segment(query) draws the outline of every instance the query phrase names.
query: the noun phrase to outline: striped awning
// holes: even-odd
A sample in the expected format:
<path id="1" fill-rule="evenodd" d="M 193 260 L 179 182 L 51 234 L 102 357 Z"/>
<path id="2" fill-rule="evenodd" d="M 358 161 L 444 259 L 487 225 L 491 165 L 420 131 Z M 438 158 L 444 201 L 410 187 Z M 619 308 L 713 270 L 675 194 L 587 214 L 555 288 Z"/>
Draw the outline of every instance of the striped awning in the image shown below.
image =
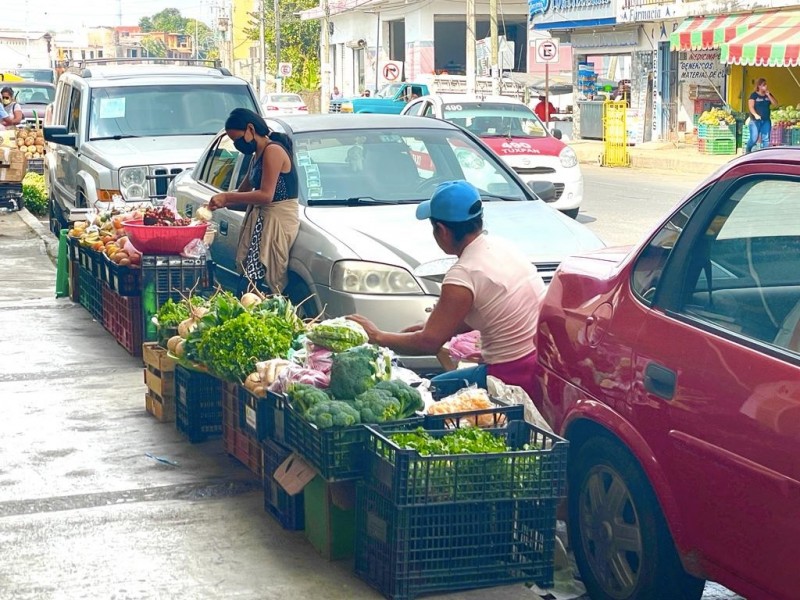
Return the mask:
<path id="1" fill-rule="evenodd" d="M 670 35 L 670 47 L 672 51 L 704 50 L 718 48 L 725 42 L 747 31 L 754 20 L 754 14 L 740 14 L 738 15 L 725 15 L 710 17 L 694 17 L 686 20 Z"/>
<path id="2" fill-rule="evenodd" d="M 749 66 L 798 66 L 800 62 L 800 11 L 784 11 L 759 15 L 758 21 L 748 30 L 720 46 L 721 50 L 720 62 L 724 64 L 733 64 Z"/>

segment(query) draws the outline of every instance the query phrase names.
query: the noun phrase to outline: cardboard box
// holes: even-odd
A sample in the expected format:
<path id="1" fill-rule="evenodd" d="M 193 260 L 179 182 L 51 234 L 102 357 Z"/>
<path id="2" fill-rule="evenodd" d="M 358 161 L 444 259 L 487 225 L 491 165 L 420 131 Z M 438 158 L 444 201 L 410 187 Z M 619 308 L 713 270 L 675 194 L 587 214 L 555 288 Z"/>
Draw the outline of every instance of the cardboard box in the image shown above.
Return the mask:
<path id="1" fill-rule="evenodd" d="M 18 150 L 4 147 L 0 149 L 0 181 L 5 182 L 21 182 L 27 171 L 27 160 L 22 152 Z"/>

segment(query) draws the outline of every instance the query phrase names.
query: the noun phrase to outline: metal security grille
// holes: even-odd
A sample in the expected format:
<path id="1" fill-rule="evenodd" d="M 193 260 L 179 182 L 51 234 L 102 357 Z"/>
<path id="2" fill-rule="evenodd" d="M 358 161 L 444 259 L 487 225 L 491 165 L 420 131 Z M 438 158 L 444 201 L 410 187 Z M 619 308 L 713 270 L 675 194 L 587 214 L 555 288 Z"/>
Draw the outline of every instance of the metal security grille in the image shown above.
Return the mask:
<path id="1" fill-rule="evenodd" d="M 162 199 L 166 197 L 168 187 L 173 178 L 185 169 L 182 167 L 157 166 L 149 168 L 149 174 L 147 177 L 150 183 L 150 193 L 151 199 Z"/>

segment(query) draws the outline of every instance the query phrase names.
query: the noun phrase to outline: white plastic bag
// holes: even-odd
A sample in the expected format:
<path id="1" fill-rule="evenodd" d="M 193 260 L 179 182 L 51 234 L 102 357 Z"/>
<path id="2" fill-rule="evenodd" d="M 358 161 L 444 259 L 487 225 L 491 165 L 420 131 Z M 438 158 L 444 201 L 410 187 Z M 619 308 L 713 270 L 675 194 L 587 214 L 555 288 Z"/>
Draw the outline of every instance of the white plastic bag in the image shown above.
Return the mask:
<path id="1" fill-rule="evenodd" d="M 524 415 L 525 421 L 548 432 L 554 433 L 552 428 L 542 415 L 524 389 L 518 386 L 508 385 L 497 378 L 492 376 L 487 376 L 487 387 L 490 395 L 514 405 L 522 405 L 524 410 Z"/>

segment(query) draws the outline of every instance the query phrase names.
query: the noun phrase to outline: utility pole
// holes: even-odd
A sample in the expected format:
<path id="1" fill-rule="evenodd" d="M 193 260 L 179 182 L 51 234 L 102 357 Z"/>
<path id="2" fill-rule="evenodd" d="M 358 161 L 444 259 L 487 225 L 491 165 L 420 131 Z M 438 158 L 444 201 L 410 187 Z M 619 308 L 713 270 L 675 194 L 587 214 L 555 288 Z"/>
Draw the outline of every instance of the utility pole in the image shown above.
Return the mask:
<path id="1" fill-rule="evenodd" d="M 279 4 L 278 0 L 274 0 L 273 6 L 275 22 L 275 65 L 278 70 L 281 58 L 281 33 L 280 35 L 281 19 L 279 9 Z M 281 76 L 278 80 L 278 88 L 277 90 L 279 93 L 283 91 L 283 81 Z"/>
<path id="2" fill-rule="evenodd" d="M 476 31 L 475 0 L 467 0 L 466 5 L 466 74 L 466 90 L 468 95 L 473 96 L 476 90 Z"/>
<path id="3" fill-rule="evenodd" d="M 490 37 L 490 61 L 491 69 L 492 95 L 499 95 L 499 61 L 498 56 L 499 52 L 498 47 L 498 35 L 497 12 L 497 0 L 489 0 Z"/>
<path id="4" fill-rule="evenodd" d="M 260 25 L 259 32 L 260 81 L 258 87 L 259 98 L 263 97 L 265 90 L 264 88 L 266 80 L 266 67 L 265 44 L 265 25 L 264 4 L 264 0 L 260 0 L 259 5 L 259 21 Z"/>
<path id="5" fill-rule="evenodd" d="M 330 90 L 330 10 L 328 0 L 321 0 L 324 15 L 322 24 L 321 57 L 321 88 L 320 109 L 323 114 L 328 113 L 329 109 Z"/>

